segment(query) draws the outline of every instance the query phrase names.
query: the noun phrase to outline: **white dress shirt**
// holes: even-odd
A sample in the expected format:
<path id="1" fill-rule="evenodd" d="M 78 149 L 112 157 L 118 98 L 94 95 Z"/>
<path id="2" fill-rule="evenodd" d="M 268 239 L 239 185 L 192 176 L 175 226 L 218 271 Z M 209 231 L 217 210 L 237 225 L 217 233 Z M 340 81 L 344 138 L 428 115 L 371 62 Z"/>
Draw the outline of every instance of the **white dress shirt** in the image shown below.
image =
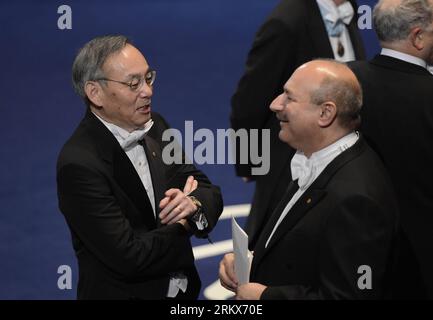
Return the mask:
<path id="1" fill-rule="evenodd" d="M 328 29 L 328 36 L 334 55 L 335 60 L 343 62 L 353 61 L 356 59 L 354 50 L 347 25 L 349 25 L 354 15 L 354 9 L 348 0 L 337 7 L 333 0 L 316 0 L 318 5 L 324 22 L 327 28 L 336 24 L 339 20 L 343 21 L 341 31 L 339 34 L 331 35 Z M 344 54 L 341 56 L 338 55 L 338 45 L 339 41 L 344 46 Z"/>
<path id="2" fill-rule="evenodd" d="M 146 123 L 145 129 L 134 131 L 130 133 L 124 129 L 104 120 L 94 113 L 94 114 L 108 129 L 112 133 L 127 155 L 134 167 L 146 191 L 152 206 L 154 216 L 156 217 L 155 202 L 154 193 L 151 174 L 147 158 L 142 146 L 137 141 L 144 137 L 144 134 L 148 132 L 153 125 L 153 121 Z"/>
<path id="3" fill-rule="evenodd" d="M 154 193 L 151 174 L 147 158 L 142 146 L 138 143 L 150 129 L 154 122 L 151 120 L 145 124 L 145 128 L 130 133 L 124 129 L 119 127 L 118 126 L 107 122 L 94 113 L 93 113 L 108 129 L 114 136 L 127 155 L 134 167 L 146 191 L 152 206 L 154 216 L 157 220 L 156 214 Z M 169 289 L 168 287 L 167 297 L 176 297 L 179 291 L 186 292 L 188 281 L 187 277 L 182 273 L 175 273 L 175 274 L 170 275 Z"/>
<path id="4" fill-rule="evenodd" d="M 381 53 L 381 55 L 387 56 L 404 61 L 410 63 L 420 66 L 426 69 L 431 73 L 433 73 L 433 66 L 428 66 L 427 62 L 422 59 L 418 57 L 414 56 L 398 51 L 391 49 L 386 48 L 382 48 Z"/>
<path id="5" fill-rule="evenodd" d="M 301 151 L 297 151 L 291 161 L 292 180 L 298 180 L 299 188 L 292 198 L 286 206 L 274 227 L 265 245 L 265 249 L 267 247 L 271 239 L 278 227 L 294 205 L 298 200 L 311 185 L 327 166 L 330 163 L 340 154 L 355 144 L 359 138 L 359 134 L 357 132 L 353 132 L 343 137 L 327 147 L 314 153 L 308 159 Z"/>

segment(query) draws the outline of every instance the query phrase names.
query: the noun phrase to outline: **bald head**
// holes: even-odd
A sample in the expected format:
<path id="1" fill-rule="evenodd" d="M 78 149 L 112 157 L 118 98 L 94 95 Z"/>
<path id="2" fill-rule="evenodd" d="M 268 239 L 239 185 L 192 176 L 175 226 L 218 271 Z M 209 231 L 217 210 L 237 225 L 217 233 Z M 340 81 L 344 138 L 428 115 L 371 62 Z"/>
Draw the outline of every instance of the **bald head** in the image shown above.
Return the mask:
<path id="1" fill-rule="evenodd" d="M 355 75 L 345 64 L 332 60 L 314 60 L 299 67 L 295 72 L 299 72 L 304 79 L 308 87 L 311 104 L 321 105 L 327 102 L 331 102 L 335 104 L 337 110 L 336 119 L 340 126 L 350 131 L 356 129 L 360 123 L 360 113 L 362 102 L 362 92 L 361 87 Z"/>
<path id="2" fill-rule="evenodd" d="M 274 99 L 270 106 L 271 111 L 275 112 L 281 128 L 279 135 L 280 140 L 301 151 L 308 157 L 313 153 L 331 144 L 355 129 L 359 125 L 360 119 L 359 114 L 362 102 L 362 95 L 360 86 L 354 74 L 346 65 L 332 60 L 314 60 L 303 65 L 296 69 L 284 86 L 284 92 Z"/>
<path id="3" fill-rule="evenodd" d="M 300 66 L 295 72 L 303 71 L 301 72 L 307 71 L 306 76 L 312 75 L 316 80 L 311 84 L 314 85 L 326 79 L 333 80 L 343 80 L 351 83 L 355 86 L 359 86 L 358 80 L 352 71 L 348 68 L 346 64 L 334 60 L 328 59 L 317 59 L 306 63 Z M 321 85 L 321 83 L 318 84 Z"/>

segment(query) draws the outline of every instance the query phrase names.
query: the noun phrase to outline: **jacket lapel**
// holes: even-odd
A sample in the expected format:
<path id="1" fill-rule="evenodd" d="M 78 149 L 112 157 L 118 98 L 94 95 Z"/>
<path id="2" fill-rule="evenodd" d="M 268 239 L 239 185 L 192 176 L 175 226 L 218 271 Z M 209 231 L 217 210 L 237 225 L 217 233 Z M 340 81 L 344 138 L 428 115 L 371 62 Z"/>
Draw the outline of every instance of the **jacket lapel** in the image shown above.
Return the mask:
<path id="1" fill-rule="evenodd" d="M 165 182 L 166 181 L 164 168 L 162 166 L 163 162 L 162 161 L 160 149 L 158 143 L 148 136 L 145 137 L 142 144 L 146 154 L 151 174 L 154 193 L 155 202 L 156 222 L 158 226 L 161 226 L 159 215 L 160 211 L 159 204 L 162 199 L 163 199 L 165 191 L 167 188 Z"/>
<path id="2" fill-rule="evenodd" d="M 328 57 L 333 58 L 334 54 L 331 46 L 326 28 L 317 3 L 315 0 L 305 2 L 309 14 L 308 23 L 308 31 L 314 48 L 318 55 L 312 58 Z M 365 60 L 365 51 L 361 36 L 358 30 L 357 22 L 358 18 L 356 1 L 350 1 L 354 9 L 355 13 L 348 27 L 348 30 L 355 54 L 356 60 Z"/>
<path id="3" fill-rule="evenodd" d="M 269 219 L 258 238 L 257 243 L 254 249 L 255 253 L 254 252 L 255 257 L 259 257 L 264 251 L 267 240 L 279 218 L 286 206 L 298 189 L 297 181 L 290 181 L 286 191 L 283 197 L 279 203 L 275 208 Z"/>
<path id="4" fill-rule="evenodd" d="M 145 221 L 145 224 L 151 228 L 155 228 L 156 226 L 154 213 L 146 191 L 135 169 L 125 152 L 119 146 L 119 150 L 115 153 L 113 166 L 114 170 L 114 177 L 116 181 L 125 193 L 131 200 L 137 208 L 142 214 Z"/>
<path id="5" fill-rule="evenodd" d="M 269 243 L 266 250 L 270 250 L 277 242 L 301 220 L 307 213 L 312 208 L 325 196 L 326 192 L 325 190 L 319 188 L 309 187 L 291 209 L 276 230 Z"/>
<path id="6" fill-rule="evenodd" d="M 123 191 L 126 197 L 137 209 L 141 215 L 140 218 L 144 219 L 144 223 L 150 228 L 155 228 L 156 224 L 151 205 L 145 189 L 136 171 L 128 157 L 110 131 L 106 128 L 104 124 L 100 121 L 88 110 L 85 119 L 88 125 L 88 129 L 91 133 L 95 140 L 94 142 L 102 159 L 111 167 L 111 171 L 116 182 Z"/>
<path id="7" fill-rule="evenodd" d="M 326 196 L 326 187 L 330 180 L 338 170 L 361 153 L 365 147 L 364 137 L 360 136 L 359 140 L 350 148 L 335 158 L 324 170 L 308 189 L 304 193 L 291 209 L 276 230 L 267 247 L 264 247 L 267 240 L 275 224 L 282 212 L 285 206 L 279 212 L 275 211 L 278 217 L 277 218 L 273 217 L 266 226 L 257 244 L 252 267 L 252 273 L 255 270 L 260 262 L 272 249 L 281 239 L 285 235 L 313 208 Z"/>
<path id="8" fill-rule="evenodd" d="M 317 56 L 311 58 L 330 57 L 328 58 L 334 57 L 333 51 L 331 46 L 324 22 L 323 21 L 317 2 L 314 0 L 309 0 L 305 2 L 308 14 L 307 23 L 307 31 L 309 34 L 309 39 L 311 40 L 314 51 Z"/>
<path id="9" fill-rule="evenodd" d="M 366 59 L 365 50 L 362 39 L 360 33 L 358 29 L 358 16 L 357 12 L 358 8 L 356 1 L 350 1 L 354 10 L 354 15 L 350 23 L 347 27 L 352 44 L 354 51 L 356 60 L 364 60 Z"/>

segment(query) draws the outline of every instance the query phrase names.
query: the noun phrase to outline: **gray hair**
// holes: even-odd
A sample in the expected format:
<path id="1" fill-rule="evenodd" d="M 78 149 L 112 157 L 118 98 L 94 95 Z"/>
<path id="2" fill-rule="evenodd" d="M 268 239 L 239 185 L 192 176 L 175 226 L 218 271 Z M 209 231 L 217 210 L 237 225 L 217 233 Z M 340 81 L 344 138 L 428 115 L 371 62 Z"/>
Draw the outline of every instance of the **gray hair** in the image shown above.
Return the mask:
<path id="1" fill-rule="evenodd" d="M 373 15 L 373 19 L 375 30 L 380 41 L 387 42 L 397 41 L 406 39 L 414 27 L 418 27 L 424 30 L 428 30 L 433 20 L 433 9 L 429 0 L 401 0 L 401 3 L 397 5 L 392 5 L 386 4 L 386 0 L 380 0 L 374 8 Z"/>
<path id="2" fill-rule="evenodd" d="M 85 92 L 84 88 L 87 81 L 89 81 L 104 78 L 102 67 L 109 56 L 123 49 L 127 44 L 131 44 L 130 40 L 126 37 L 121 35 L 109 35 L 95 38 L 85 44 L 79 51 L 74 61 L 72 68 L 72 78 L 73 86 L 78 95 L 79 95 L 83 98 L 87 105 L 91 104 Z"/>
<path id="3" fill-rule="evenodd" d="M 310 100 L 312 104 L 320 105 L 326 101 L 330 101 L 334 102 L 337 108 L 337 119 L 341 127 L 351 130 L 355 130 L 360 126 L 361 120 L 361 116 L 360 114 L 363 101 L 362 89 L 357 79 L 355 81 L 345 78 L 337 78 L 330 76 L 325 76 L 318 89 L 314 90 L 310 95 Z M 340 67 L 348 68 L 346 64 L 334 60 L 326 59 L 317 59 L 320 61 L 326 61 L 339 66 Z"/>

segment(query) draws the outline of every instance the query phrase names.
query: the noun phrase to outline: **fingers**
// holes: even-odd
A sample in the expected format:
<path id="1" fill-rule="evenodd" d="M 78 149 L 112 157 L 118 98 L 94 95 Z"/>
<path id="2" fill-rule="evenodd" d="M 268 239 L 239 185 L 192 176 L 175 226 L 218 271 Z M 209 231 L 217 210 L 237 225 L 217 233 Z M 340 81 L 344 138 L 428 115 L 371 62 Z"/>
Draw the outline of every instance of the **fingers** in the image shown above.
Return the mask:
<path id="1" fill-rule="evenodd" d="M 238 290 L 237 290 L 235 299 L 238 300 L 248 300 L 247 296 L 248 292 L 248 285 L 250 284 L 243 284 L 238 287 Z"/>
<path id="2" fill-rule="evenodd" d="M 186 181 L 182 192 L 181 190 L 172 188 L 165 192 L 165 197 L 160 202 L 159 206 L 161 210 L 159 217 L 161 219 L 161 223 L 166 224 L 171 224 L 189 216 L 192 212 L 196 212 L 197 208 L 191 200 L 186 196 L 198 188 L 198 182 L 193 176 L 189 176 Z"/>
<path id="3" fill-rule="evenodd" d="M 198 181 L 194 179 L 193 182 L 193 186 L 191 191 L 190 189 L 190 192 L 188 194 L 192 192 L 197 189 L 198 185 Z"/>
<path id="4" fill-rule="evenodd" d="M 183 189 L 183 192 L 187 195 L 188 195 L 192 192 L 197 189 L 198 185 L 198 181 L 194 179 L 194 177 L 193 176 L 189 176 L 187 180 Z"/>
<path id="5" fill-rule="evenodd" d="M 160 202 L 159 206 L 161 209 L 165 208 L 168 203 L 169 203 L 170 199 L 170 197 L 167 197 L 163 198 Z"/>
<path id="6" fill-rule="evenodd" d="M 186 181 L 185 185 L 183 189 L 183 191 L 185 194 L 189 194 L 192 190 L 194 182 L 194 180 L 195 180 L 193 176 L 189 176 Z"/>
<path id="7" fill-rule="evenodd" d="M 177 196 L 179 192 L 182 193 L 179 189 L 172 188 L 172 189 L 167 190 L 165 193 L 165 198 L 164 198 L 161 200 L 159 205 L 161 209 L 163 209 Z"/>
<path id="8" fill-rule="evenodd" d="M 236 300 L 260 300 L 261 296 L 266 288 L 267 287 L 259 283 L 248 283 L 239 286 L 236 293 Z"/>
<path id="9" fill-rule="evenodd" d="M 221 285 L 225 288 L 231 291 L 236 292 L 238 284 L 234 269 L 234 254 L 230 253 L 225 255 L 223 259 L 221 260 L 219 268 L 219 276 Z"/>
<path id="10" fill-rule="evenodd" d="M 183 193 L 178 189 L 170 189 L 165 193 L 166 197 L 160 201 L 160 208 L 162 209 L 159 215 L 160 218 L 162 223 L 169 213 L 171 212 L 180 204 Z"/>
<path id="11" fill-rule="evenodd" d="M 166 196 L 160 203 L 160 207 L 162 210 L 159 215 L 162 224 L 171 224 L 189 216 L 192 212 L 196 212 L 197 208 L 194 204 L 183 192 L 178 189 L 171 189 L 166 192 Z"/>

